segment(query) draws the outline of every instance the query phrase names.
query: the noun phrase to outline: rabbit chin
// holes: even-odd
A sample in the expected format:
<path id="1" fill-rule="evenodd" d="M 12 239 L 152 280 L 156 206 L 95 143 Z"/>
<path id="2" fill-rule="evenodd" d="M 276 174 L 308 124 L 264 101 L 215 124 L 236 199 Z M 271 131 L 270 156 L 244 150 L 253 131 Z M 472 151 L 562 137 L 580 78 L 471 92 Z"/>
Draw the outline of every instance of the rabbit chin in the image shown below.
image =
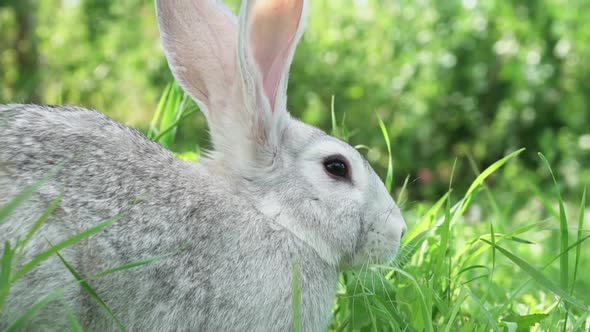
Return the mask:
<path id="1" fill-rule="evenodd" d="M 379 265 L 386 264 L 394 260 L 399 250 L 399 242 L 395 241 L 392 246 L 387 248 L 380 246 L 376 247 L 374 246 L 380 242 L 374 241 L 372 242 L 368 242 L 367 245 L 358 252 L 351 258 L 342 262 L 341 267 L 342 270 L 357 270 L 365 268 L 372 265 Z"/>

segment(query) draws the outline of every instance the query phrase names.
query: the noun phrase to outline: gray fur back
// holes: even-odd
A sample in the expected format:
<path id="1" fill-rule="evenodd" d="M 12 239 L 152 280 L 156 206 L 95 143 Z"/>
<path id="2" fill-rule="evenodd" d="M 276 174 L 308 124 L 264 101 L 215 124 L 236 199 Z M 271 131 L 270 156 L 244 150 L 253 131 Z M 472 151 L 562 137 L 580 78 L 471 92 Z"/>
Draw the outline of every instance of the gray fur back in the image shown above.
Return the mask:
<path id="1" fill-rule="evenodd" d="M 293 259 L 300 259 L 303 309 L 302 317 L 304 330 L 321 330 L 329 316 L 337 275 L 336 269 L 328 265 L 290 233 L 258 212 L 252 203 L 218 173 L 210 170 L 207 165 L 181 161 L 168 151 L 136 131 L 113 121 L 98 112 L 79 108 L 24 105 L 0 106 L 0 207 L 27 185 L 37 181 L 61 165 L 60 171 L 0 227 L 0 242 L 24 237 L 32 224 L 61 192 L 65 194 L 58 207 L 27 248 L 21 262 L 26 262 L 48 246 L 45 237 L 54 244 L 125 211 L 124 216 L 112 226 L 71 248 L 60 252 L 84 277 L 135 260 L 168 254 L 188 242 L 185 249 L 172 256 L 152 264 L 113 274 L 90 282 L 129 330 L 141 331 L 190 330 L 290 330 L 292 326 L 291 285 Z M 4 327 L 31 305 L 53 290 L 74 279 L 56 256 L 33 270 L 13 286 L 4 314 L 0 319 L 0 328 Z M 101 331 L 114 330 L 116 326 L 86 294 L 80 287 L 74 286 L 31 321 L 29 328 L 37 330 L 62 330 L 68 326 L 63 303 L 71 306 L 87 330 Z"/>

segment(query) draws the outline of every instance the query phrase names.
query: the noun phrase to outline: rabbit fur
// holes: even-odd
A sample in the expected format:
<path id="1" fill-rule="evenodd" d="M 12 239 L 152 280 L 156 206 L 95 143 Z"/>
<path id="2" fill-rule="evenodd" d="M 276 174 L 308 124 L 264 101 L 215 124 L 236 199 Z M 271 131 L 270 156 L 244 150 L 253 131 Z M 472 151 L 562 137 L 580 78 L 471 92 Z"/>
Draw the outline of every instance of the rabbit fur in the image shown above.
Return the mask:
<path id="1" fill-rule="evenodd" d="M 213 150 L 198 163 L 184 161 L 137 131 L 120 124 L 95 111 L 71 106 L 0 105 L 0 207 L 7 203 L 26 187 L 51 174 L 37 192 L 0 224 L 0 241 L 23 239 L 35 221 L 58 195 L 64 194 L 57 207 L 25 249 L 20 262 L 26 262 L 53 245 L 119 214 L 121 218 L 103 231 L 59 252 L 80 274 L 87 277 L 131 261 L 175 253 L 156 262 L 90 280 L 90 283 L 129 331 L 285 331 L 293 329 L 293 266 L 299 266 L 301 297 L 301 322 L 303 331 L 324 331 L 329 321 L 340 270 L 345 266 L 357 267 L 370 262 L 385 263 L 394 257 L 405 229 L 403 217 L 380 179 L 354 147 L 290 117 L 286 109 L 287 74 L 295 49 L 304 29 L 308 2 L 301 0 L 262 0 L 242 2 L 239 18 L 216 0 L 156 0 L 156 8 L 164 49 L 174 76 L 199 105 L 208 120 Z M 27 322 L 29 330 L 61 331 L 70 328 L 66 310 L 71 310 L 87 331 L 118 330 L 115 321 L 76 283 Z M 45 295 L 76 280 L 56 255 L 42 263 L 14 283 L 0 321 L 1 330 Z M 349 173 L 345 178 L 335 177 L 326 170 L 325 162 L 332 157 L 344 161 Z"/>

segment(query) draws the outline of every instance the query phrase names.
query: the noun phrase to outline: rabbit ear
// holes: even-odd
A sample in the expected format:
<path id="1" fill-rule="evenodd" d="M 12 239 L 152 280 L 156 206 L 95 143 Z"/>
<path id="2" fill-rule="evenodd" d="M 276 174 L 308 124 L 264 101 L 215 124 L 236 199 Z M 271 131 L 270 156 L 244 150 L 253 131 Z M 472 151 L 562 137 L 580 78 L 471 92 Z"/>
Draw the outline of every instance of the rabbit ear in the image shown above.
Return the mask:
<path id="1" fill-rule="evenodd" d="M 223 168 L 243 170 L 258 162 L 259 151 L 266 149 L 266 138 L 272 126 L 269 111 L 252 106 L 260 97 L 256 90 L 247 88 L 238 68 L 238 33 L 237 18 L 218 0 L 156 0 L 157 17 L 163 45 L 169 65 L 176 79 L 187 93 L 191 95 L 206 116 L 214 149 L 208 156 L 212 159 L 224 163 Z"/>
<path id="2" fill-rule="evenodd" d="M 239 175 L 271 165 L 280 141 L 281 135 L 289 118 L 286 108 L 286 93 L 288 70 L 298 41 L 303 33 L 306 3 L 302 0 L 244 0 L 241 7 L 239 26 L 236 18 L 219 0 L 156 0 L 157 15 L 165 52 L 172 71 L 181 85 L 199 104 L 207 117 L 214 149 L 209 157 L 223 163 L 223 168 L 237 169 Z"/>
<path id="3" fill-rule="evenodd" d="M 185 91 L 191 95 L 200 105 L 203 112 L 209 119 L 211 109 L 217 108 L 216 103 L 225 98 L 235 79 L 235 50 L 237 46 L 237 20 L 230 10 L 216 0 L 156 0 L 156 12 L 163 45 L 170 67 L 175 77 Z"/>
<path id="4" fill-rule="evenodd" d="M 250 58 L 250 66 L 254 65 L 260 76 L 259 80 L 269 104 L 272 113 L 286 112 L 286 94 L 288 75 L 288 71 L 292 61 L 296 46 L 302 35 L 305 28 L 307 3 L 303 0 L 253 0 L 243 2 L 240 18 L 240 48 L 248 48 L 241 53 L 243 58 Z"/>

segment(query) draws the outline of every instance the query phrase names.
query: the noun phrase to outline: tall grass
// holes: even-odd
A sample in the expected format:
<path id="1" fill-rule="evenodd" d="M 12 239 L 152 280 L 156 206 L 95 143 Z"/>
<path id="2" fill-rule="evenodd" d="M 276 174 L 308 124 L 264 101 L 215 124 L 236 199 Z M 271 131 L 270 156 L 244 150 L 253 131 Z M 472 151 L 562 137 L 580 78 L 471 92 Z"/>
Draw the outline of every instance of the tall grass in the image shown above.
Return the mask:
<path id="1" fill-rule="evenodd" d="M 513 163 L 525 149 L 521 149 L 508 154 L 482 171 L 474 166 L 474 180 L 464 193 L 455 192 L 451 181 L 448 192 L 433 203 L 413 203 L 404 207 L 405 218 L 410 226 L 396 261 L 386 265 L 366 265 L 358 271 L 341 274 L 329 331 L 527 331 L 531 329 L 541 331 L 557 330 L 582 331 L 590 329 L 590 283 L 584 278 L 590 269 L 588 237 L 590 233 L 585 224 L 586 202 L 586 189 L 580 193 L 580 201 L 574 204 L 565 200 L 560 190 L 559 179 L 553 173 L 547 160 L 540 154 L 540 162 L 553 177 L 555 186 L 550 190 L 540 187 L 539 182 L 530 184 L 527 200 L 517 200 L 510 186 L 494 187 L 486 185 L 489 178 L 502 179 L 509 184 L 514 172 L 504 176 L 503 169 L 513 165 L 519 173 L 528 172 Z M 30 318 L 51 301 L 56 301 L 66 288 L 80 285 L 117 322 L 117 317 L 91 286 L 92 279 L 152 262 L 165 256 L 127 264 L 92 276 L 82 276 L 59 254 L 59 250 L 103 229 L 117 220 L 112 219 L 54 246 L 25 266 L 30 268 L 52 255 L 59 255 L 64 265 L 75 277 L 77 281 L 54 291 L 42 299 L 8 327 L 9 331 L 22 328 Z M 165 90 L 147 136 L 172 149 L 178 123 L 197 110 L 175 84 Z M 23 245 L 33 237 L 60 200 L 59 195 L 40 218 L 25 239 L 5 242 L 1 255 L 0 286 L 0 312 L 13 281 L 29 270 L 14 270 Z M 391 159 L 391 146 L 386 124 L 377 119 L 381 131 L 387 144 L 390 161 L 385 180 L 388 189 L 402 197 L 405 190 L 411 190 L 407 176 L 400 189 L 395 187 L 393 173 L 395 164 Z M 43 181 L 23 190 L 23 192 L 0 210 L 0 224 L 42 185 Z M 332 102 L 332 134 L 346 141 L 353 134 L 345 127 L 345 116 L 339 122 Z M 299 318 L 300 298 L 299 267 L 295 261 L 293 284 L 294 293 L 293 304 L 295 316 Z M 69 314 L 72 330 L 79 331 L 81 327 L 74 316 Z M 570 226 L 568 215 L 577 214 L 577 222 Z M 301 322 L 296 318 L 293 329 L 299 331 Z M 188 159 L 198 159 L 198 148 Z M 512 200 L 526 203 L 503 205 Z M 370 149 L 359 144 L 358 150 Z M 124 322 L 119 322 L 120 329 L 124 330 Z"/>

